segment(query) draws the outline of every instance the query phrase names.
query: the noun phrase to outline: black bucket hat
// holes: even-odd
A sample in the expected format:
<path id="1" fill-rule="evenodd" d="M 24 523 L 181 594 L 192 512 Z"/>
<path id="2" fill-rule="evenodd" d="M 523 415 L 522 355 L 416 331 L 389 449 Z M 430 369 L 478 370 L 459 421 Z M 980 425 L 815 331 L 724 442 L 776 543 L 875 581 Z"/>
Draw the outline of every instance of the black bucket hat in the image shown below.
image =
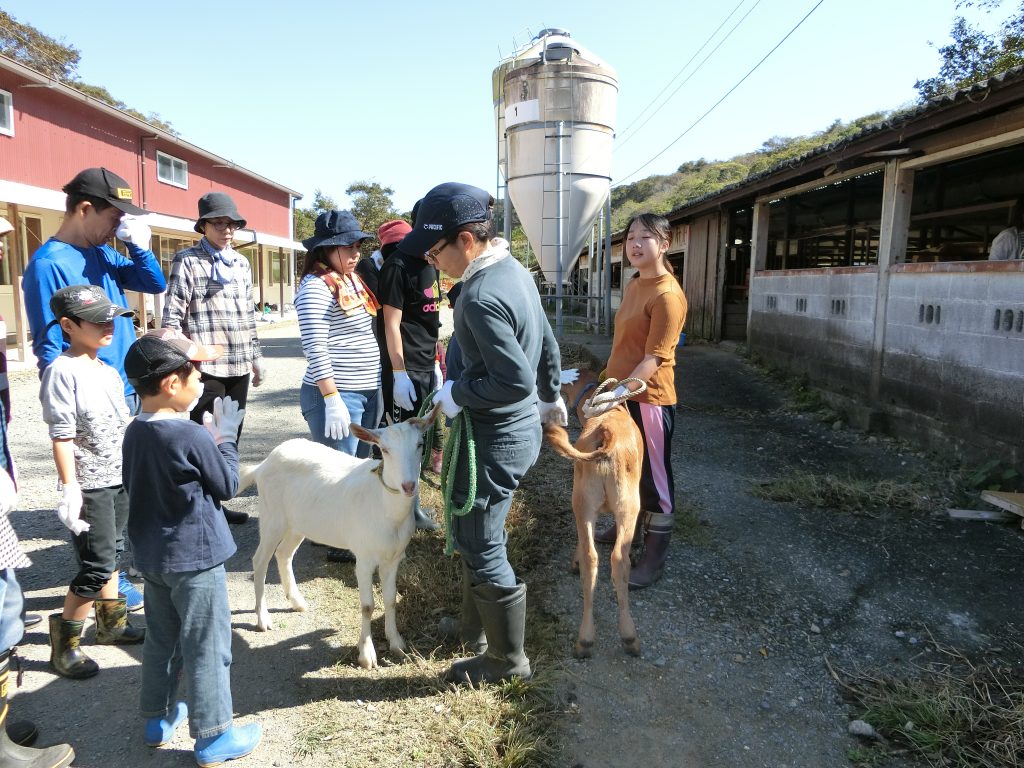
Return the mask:
<path id="1" fill-rule="evenodd" d="M 373 238 L 374 235 L 361 230 L 361 226 L 353 214 L 345 210 L 332 210 L 320 214 L 316 219 L 313 236 L 302 241 L 303 245 L 307 251 L 311 251 L 315 248 L 340 245 L 347 246 L 361 240 Z"/>
<path id="2" fill-rule="evenodd" d="M 229 195 L 223 192 L 210 192 L 200 197 L 198 203 L 198 219 L 194 227 L 196 232 L 203 233 L 202 222 L 206 219 L 225 217 L 230 219 L 244 228 L 248 222 L 238 213 L 235 203 Z"/>

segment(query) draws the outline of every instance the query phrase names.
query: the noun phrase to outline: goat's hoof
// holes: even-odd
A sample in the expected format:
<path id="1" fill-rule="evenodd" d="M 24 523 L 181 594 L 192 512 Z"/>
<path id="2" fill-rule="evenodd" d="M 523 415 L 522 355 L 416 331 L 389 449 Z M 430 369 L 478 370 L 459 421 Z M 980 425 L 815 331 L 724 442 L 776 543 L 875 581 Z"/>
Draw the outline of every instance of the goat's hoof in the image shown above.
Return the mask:
<path id="1" fill-rule="evenodd" d="M 358 663 L 361 668 L 365 670 L 370 670 L 375 668 L 378 666 L 376 656 L 359 656 Z"/>
<path id="2" fill-rule="evenodd" d="M 575 645 L 573 654 L 576 659 L 588 659 L 592 657 L 594 641 L 584 641 L 578 640 Z"/>
<path id="3" fill-rule="evenodd" d="M 275 629 L 268 613 L 257 613 L 257 628 L 261 631 L 270 631 Z"/>
<path id="4" fill-rule="evenodd" d="M 634 636 L 634 637 L 621 639 L 623 649 L 629 656 L 640 657 L 641 655 L 641 647 L 638 637 Z"/>
<path id="5" fill-rule="evenodd" d="M 306 612 L 308 609 L 308 604 L 302 596 L 299 596 L 294 598 L 290 599 L 290 605 L 293 611 L 298 612 Z"/>

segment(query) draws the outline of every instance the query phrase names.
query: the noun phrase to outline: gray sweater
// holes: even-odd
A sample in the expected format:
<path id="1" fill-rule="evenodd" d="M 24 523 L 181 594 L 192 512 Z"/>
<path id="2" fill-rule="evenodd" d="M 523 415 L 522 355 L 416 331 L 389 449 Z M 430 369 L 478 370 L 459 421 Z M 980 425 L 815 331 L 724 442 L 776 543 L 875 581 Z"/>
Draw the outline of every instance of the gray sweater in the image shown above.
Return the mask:
<path id="1" fill-rule="evenodd" d="M 462 352 L 464 369 L 459 380 L 453 383 L 452 395 L 456 403 L 470 410 L 473 419 L 482 423 L 511 423 L 534 416 L 537 399 L 553 403 L 559 395 L 560 353 L 549 323 L 543 311 L 538 292 L 528 271 L 511 256 L 476 272 L 465 283 L 455 309 L 455 334 Z"/>

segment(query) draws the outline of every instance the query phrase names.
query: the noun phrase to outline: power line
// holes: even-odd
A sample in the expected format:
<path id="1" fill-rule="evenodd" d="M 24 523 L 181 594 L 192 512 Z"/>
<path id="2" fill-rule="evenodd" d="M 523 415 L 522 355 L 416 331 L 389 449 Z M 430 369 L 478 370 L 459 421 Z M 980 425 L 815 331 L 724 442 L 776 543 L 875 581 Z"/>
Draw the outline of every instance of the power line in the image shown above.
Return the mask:
<path id="1" fill-rule="evenodd" d="M 659 158 L 701 122 L 715 109 L 751 75 L 814 13 L 825 0 L 819 0 L 798 23 L 733 86 L 704 113 L 678 136 L 663 149 L 641 166 L 612 186 L 619 187 Z"/>
<path id="2" fill-rule="evenodd" d="M 740 0 L 740 1 L 690 58 L 668 82 L 654 98 L 644 107 L 633 121 L 624 128 L 622 132 L 625 136 L 619 144 L 620 147 L 637 133 L 629 134 L 630 129 L 632 128 L 665 92 L 672 84 L 687 68 L 701 52 L 705 48 L 743 4 L 747 0 Z M 716 51 L 725 40 L 735 31 L 736 27 L 732 29 L 712 52 Z M 700 68 L 704 62 L 702 61 L 698 66 L 683 83 L 684 85 Z M 655 115 L 664 105 L 664 104 L 655 111 Z M 644 122 L 637 131 L 645 125 L 647 121 Z M 758 0 L 754 7 L 762 1 Z"/>
<path id="3" fill-rule="evenodd" d="M 691 74 L 676 87 L 669 96 L 640 126 L 640 127 L 618 145 L 620 147 L 639 132 L 650 120 L 654 118 L 659 111 L 666 106 L 675 95 L 703 66 L 715 53 L 756 8 L 762 0 L 758 0 L 733 27 L 727 34 L 708 54 L 698 65 Z"/>

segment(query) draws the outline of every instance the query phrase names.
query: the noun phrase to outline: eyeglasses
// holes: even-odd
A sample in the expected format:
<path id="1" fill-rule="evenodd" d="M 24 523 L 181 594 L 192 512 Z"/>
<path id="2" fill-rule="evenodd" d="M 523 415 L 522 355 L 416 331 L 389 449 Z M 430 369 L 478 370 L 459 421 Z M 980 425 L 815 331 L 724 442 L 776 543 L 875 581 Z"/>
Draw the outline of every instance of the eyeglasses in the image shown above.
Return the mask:
<path id="1" fill-rule="evenodd" d="M 239 222 L 228 220 L 206 220 L 205 224 L 208 224 L 219 231 L 224 231 L 228 229 L 234 230 L 238 230 L 240 226 Z"/>
<path id="2" fill-rule="evenodd" d="M 436 264 L 439 254 L 450 244 L 448 240 L 443 240 L 442 243 L 433 249 L 429 250 L 424 254 L 424 258 L 429 261 Z"/>

